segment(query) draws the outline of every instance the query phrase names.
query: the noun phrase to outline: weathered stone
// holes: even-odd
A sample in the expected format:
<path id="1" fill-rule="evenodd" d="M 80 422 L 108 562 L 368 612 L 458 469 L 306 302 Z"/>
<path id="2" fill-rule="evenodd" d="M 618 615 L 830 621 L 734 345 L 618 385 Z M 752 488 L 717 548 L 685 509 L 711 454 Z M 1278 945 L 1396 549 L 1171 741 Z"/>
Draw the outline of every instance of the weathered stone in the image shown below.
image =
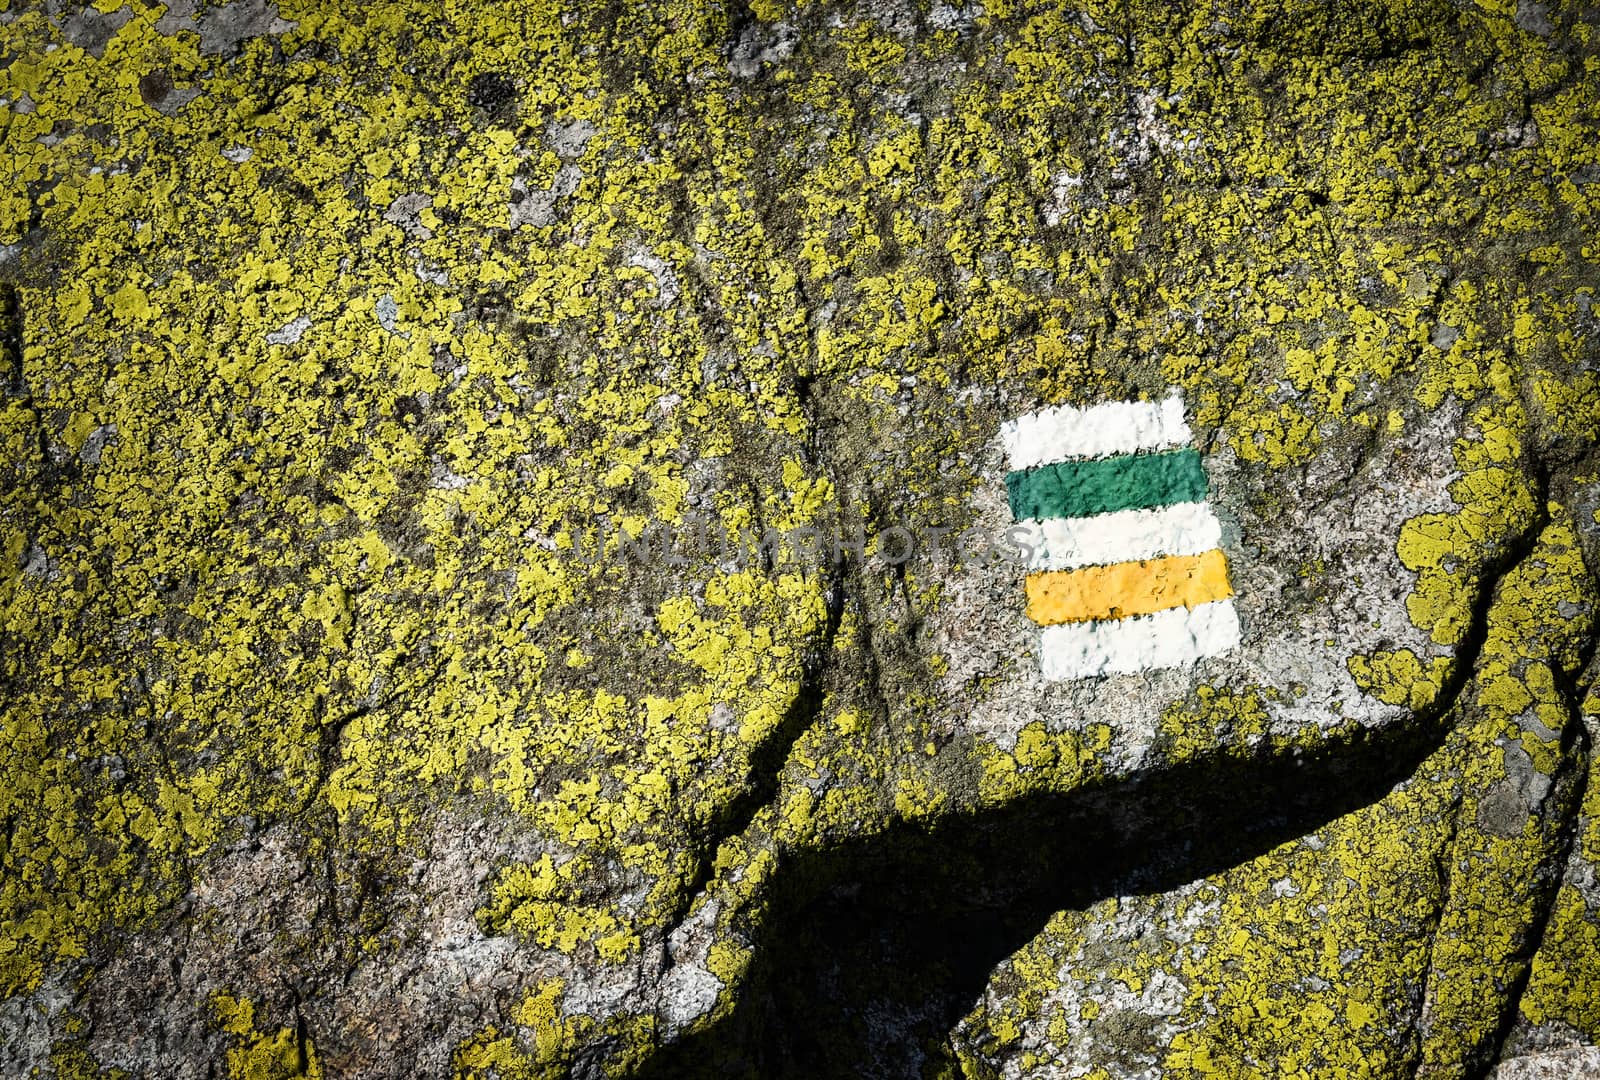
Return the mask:
<path id="1" fill-rule="evenodd" d="M 9 1075 L 274 1076 L 1546 1076 L 1588 1068 L 1600 1030 L 1600 806 L 1588 759 L 1595 734 L 1600 502 L 1595 14 L 1575 3 L 928 4 L 317 4 L 239 0 L 227 4 L 14 5 L 0 14 L 6 177 L 0 184 L 0 816 L 0 1070 Z M 1182 398 L 1244 631 L 1241 647 L 1190 666 L 1063 682 L 1043 679 L 1020 564 L 988 543 L 1012 524 L 1000 424 L 1047 405 L 1164 398 Z"/>

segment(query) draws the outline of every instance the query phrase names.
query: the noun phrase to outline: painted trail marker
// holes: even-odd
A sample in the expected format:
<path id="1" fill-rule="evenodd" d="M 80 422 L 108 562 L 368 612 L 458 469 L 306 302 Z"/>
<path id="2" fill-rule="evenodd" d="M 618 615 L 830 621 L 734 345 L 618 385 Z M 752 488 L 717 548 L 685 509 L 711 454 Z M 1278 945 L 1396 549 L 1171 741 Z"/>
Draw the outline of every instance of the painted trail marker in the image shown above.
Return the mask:
<path id="1" fill-rule="evenodd" d="M 1240 631 L 1216 517 L 1206 502 L 1207 482 L 1179 396 L 1159 402 L 1111 402 L 1085 408 L 1063 406 L 1030 413 L 1001 426 L 1011 470 L 1006 479 L 1012 516 L 1028 530 L 1033 553 L 1026 582 L 1028 616 L 1041 627 L 1041 663 L 1046 679 L 1068 679 L 1186 665 L 1199 658 L 1225 652 L 1240 644 Z"/>

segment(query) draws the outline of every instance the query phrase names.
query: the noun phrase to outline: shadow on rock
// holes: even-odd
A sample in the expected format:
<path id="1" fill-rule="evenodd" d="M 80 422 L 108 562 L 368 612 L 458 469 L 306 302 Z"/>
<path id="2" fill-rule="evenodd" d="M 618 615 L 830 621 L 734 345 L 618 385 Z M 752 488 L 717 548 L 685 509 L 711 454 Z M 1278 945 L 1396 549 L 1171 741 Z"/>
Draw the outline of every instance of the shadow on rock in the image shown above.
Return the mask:
<path id="1" fill-rule="evenodd" d="M 663 1048 L 635 1074 L 636 1080 L 685 1077 L 904 1077 L 954 1075 L 940 1050 L 951 1028 L 972 1008 L 995 967 L 1040 932 L 1055 911 L 1084 908 L 1107 896 L 1162 892 L 1242 863 L 1385 796 L 1437 747 L 1452 713 L 1381 733 L 1361 730 L 1292 756 L 1215 755 L 1115 783 L 1022 798 L 1001 808 L 943 818 L 927 824 L 899 822 L 876 835 L 823 850 L 784 853 L 752 965 L 734 1011 L 715 1025 Z"/>

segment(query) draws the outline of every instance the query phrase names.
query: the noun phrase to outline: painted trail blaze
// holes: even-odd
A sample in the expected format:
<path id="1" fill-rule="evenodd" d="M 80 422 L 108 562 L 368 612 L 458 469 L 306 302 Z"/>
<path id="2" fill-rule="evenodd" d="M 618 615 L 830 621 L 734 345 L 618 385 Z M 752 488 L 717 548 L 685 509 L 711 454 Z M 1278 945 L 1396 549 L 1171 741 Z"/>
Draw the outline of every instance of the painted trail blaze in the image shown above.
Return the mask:
<path id="1" fill-rule="evenodd" d="M 1025 415 L 1001 427 L 1011 469 L 1006 480 L 1012 516 L 1029 530 L 1033 553 L 1026 585 L 1028 616 L 1041 626 L 1041 662 L 1046 678 L 1067 679 L 1182 665 L 1238 646 L 1240 631 L 1217 519 L 1206 503 L 1206 479 L 1177 395 L 1160 402 L 1112 402 L 1087 408 L 1059 407 Z"/>

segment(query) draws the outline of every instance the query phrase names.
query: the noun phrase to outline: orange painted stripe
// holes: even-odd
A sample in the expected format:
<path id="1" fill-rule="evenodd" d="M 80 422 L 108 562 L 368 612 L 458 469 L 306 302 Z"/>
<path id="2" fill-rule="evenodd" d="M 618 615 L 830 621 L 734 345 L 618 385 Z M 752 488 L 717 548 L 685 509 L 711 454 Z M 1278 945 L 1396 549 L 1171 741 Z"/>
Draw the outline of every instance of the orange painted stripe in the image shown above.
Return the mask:
<path id="1" fill-rule="evenodd" d="M 1068 571 L 1037 572 L 1027 575 L 1027 616 L 1040 625 L 1123 618 L 1183 606 L 1187 608 L 1232 597 L 1223 551 L 1215 549 L 1199 554 L 1087 567 Z"/>

